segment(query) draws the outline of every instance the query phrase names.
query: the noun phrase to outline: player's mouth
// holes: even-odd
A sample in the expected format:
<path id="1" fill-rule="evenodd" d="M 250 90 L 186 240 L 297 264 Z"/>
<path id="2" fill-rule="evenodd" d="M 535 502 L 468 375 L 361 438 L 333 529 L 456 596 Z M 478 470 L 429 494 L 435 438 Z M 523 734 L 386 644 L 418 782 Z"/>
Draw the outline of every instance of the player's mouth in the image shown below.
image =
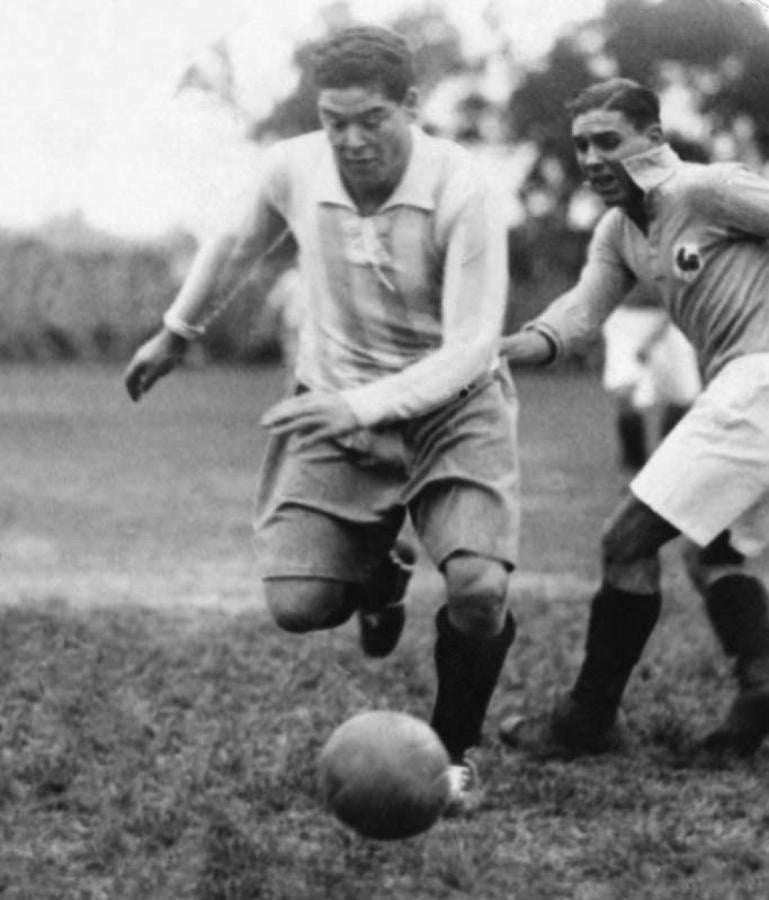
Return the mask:
<path id="1" fill-rule="evenodd" d="M 376 169 L 378 162 L 377 158 L 373 157 L 367 158 L 345 158 L 343 161 L 344 166 L 352 173 L 359 174 L 368 174 Z"/>
<path id="2" fill-rule="evenodd" d="M 613 175 L 608 174 L 606 175 L 594 175 L 589 177 L 588 181 L 590 186 L 593 191 L 603 197 L 614 197 L 620 189 L 621 185 L 619 179 Z"/>

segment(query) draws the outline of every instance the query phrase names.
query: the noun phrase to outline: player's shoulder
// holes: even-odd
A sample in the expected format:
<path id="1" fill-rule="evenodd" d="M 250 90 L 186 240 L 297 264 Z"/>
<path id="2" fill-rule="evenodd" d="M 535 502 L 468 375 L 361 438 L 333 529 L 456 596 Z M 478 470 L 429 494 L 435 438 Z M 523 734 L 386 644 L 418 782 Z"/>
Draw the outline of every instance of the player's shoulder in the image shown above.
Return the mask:
<path id="1" fill-rule="evenodd" d="M 738 162 L 717 161 L 708 163 L 686 162 L 682 163 L 677 172 L 675 178 L 671 179 L 670 190 L 678 200 L 687 201 L 695 205 L 706 204 L 710 200 L 717 197 L 729 183 L 742 173 L 747 172 L 746 166 Z"/>
<path id="2" fill-rule="evenodd" d="M 490 193 L 492 188 L 486 172 L 475 155 L 454 140 L 420 131 L 417 145 L 422 175 L 425 181 L 431 184 L 437 201 L 445 200 L 459 203 L 479 193 Z"/>
<path id="3" fill-rule="evenodd" d="M 605 210 L 599 218 L 594 228 L 593 237 L 594 242 L 603 240 L 608 241 L 618 238 L 628 223 L 629 219 L 625 211 L 620 206 L 614 206 Z"/>

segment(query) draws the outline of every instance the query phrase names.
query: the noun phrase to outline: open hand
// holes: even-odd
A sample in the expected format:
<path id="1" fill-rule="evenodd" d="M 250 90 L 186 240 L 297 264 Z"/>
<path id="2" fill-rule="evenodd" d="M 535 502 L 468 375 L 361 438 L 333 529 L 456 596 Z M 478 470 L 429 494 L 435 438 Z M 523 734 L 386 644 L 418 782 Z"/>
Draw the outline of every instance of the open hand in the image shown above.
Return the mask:
<path id="1" fill-rule="evenodd" d="M 338 394 L 330 392 L 311 391 L 284 400 L 275 405 L 264 414 L 261 423 L 274 434 L 283 434 L 297 432 L 314 441 L 338 437 L 356 430 L 360 427 L 348 402 Z"/>
<path id="2" fill-rule="evenodd" d="M 167 329 L 163 328 L 136 351 L 124 374 L 124 383 L 131 399 L 135 402 L 152 387 L 157 380 L 167 374 L 183 359 L 188 345 L 187 341 Z"/>

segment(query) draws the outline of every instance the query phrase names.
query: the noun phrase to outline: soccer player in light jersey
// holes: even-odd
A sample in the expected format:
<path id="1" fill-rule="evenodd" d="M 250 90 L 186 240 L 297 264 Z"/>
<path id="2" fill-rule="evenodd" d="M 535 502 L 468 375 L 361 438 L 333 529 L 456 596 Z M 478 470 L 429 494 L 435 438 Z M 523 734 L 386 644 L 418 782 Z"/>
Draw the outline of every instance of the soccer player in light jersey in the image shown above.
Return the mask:
<path id="1" fill-rule="evenodd" d="M 405 514 L 410 514 L 419 538 L 444 577 L 447 603 L 437 612 L 435 656 L 437 692 L 431 721 L 452 758 L 453 809 L 465 810 L 479 799 L 469 752 L 479 741 L 487 707 L 516 630 L 507 602 L 508 580 L 516 559 L 519 523 L 515 397 L 498 349 L 506 303 L 506 224 L 495 199 L 477 175 L 470 157 L 455 143 L 425 135 L 413 122 L 417 100 L 411 56 L 403 39 L 382 27 L 357 27 L 332 37 L 317 50 L 315 73 L 322 130 L 278 143 L 268 150 L 263 176 L 255 186 L 242 219 L 202 246 L 180 294 L 165 315 L 162 329 L 137 351 L 125 374 L 127 390 L 135 401 L 178 362 L 251 267 L 289 233 L 296 242 L 307 295 L 296 364 L 297 392 L 268 411 L 263 420 L 271 435 L 262 468 L 256 514 L 256 543 L 268 606 L 280 627 L 298 633 L 336 627 L 358 613 L 363 652 L 382 657 L 394 648 L 404 623 L 403 596 L 408 575 L 391 552 Z"/>
<path id="2" fill-rule="evenodd" d="M 734 659 L 738 690 L 725 721 L 706 740 L 707 747 L 724 752 L 753 753 L 769 732 L 769 623 L 766 591 L 761 581 L 746 571 L 744 555 L 756 554 L 769 540 L 769 247 L 769 182 L 734 163 L 684 163 L 663 138 L 657 95 L 631 80 L 614 79 L 585 89 L 570 105 L 573 141 L 580 166 L 590 185 L 610 208 L 598 223 L 579 282 L 518 333 L 502 340 L 502 350 L 512 365 L 543 364 L 568 353 L 599 333 L 602 324 L 633 284 L 655 285 L 671 318 L 696 349 L 706 388 L 630 484 L 630 490 L 606 524 L 602 545 L 603 581 L 592 602 L 584 660 L 573 687 L 547 715 L 503 720 L 499 733 L 505 743 L 525 750 L 587 753 L 608 750 L 618 743 L 617 711 L 627 682 L 661 611 L 659 547 L 681 533 L 688 539 L 684 559 L 726 653 Z"/>

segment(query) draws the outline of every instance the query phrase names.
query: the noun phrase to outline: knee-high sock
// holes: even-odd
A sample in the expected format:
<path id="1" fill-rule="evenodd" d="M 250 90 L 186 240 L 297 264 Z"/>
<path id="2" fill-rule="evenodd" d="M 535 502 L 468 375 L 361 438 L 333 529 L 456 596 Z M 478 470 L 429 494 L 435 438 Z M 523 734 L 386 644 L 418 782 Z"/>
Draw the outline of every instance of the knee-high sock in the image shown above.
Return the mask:
<path id="1" fill-rule="evenodd" d="M 403 561 L 393 555 L 386 557 L 383 561 L 363 583 L 352 583 L 348 585 L 347 594 L 349 601 L 359 608 L 366 612 L 377 612 L 389 605 L 398 603 L 404 598 L 414 567 L 413 561 Z"/>
<path id="2" fill-rule="evenodd" d="M 645 464 L 648 454 L 645 419 L 641 413 L 634 411 L 623 411 L 617 418 L 616 424 L 620 447 L 621 462 L 627 469 L 638 470 Z"/>
<path id="3" fill-rule="evenodd" d="M 585 657 L 571 695 L 577 707 L 594 719 L 599 727 L 608 725 L 613 721 L 629 678 L 658 619 L 661 607 L 661 594 L 640 594 L 623 591 L 604 584 L 593 598 L 586 641 Z"/>
<path id="4" fill-rule="evenodd" d="M 730 573 L 714 581 L 706 590 L 704 596 L 707 613 L 726 654 L 742 662 L 754 659 L 769 657 L 769 617 L 766 588 L 759 579 L 747 573 Z"/>
<path id="5" fill-rule="evenodd" d="M 479 743 L 487 708 L 502 669 L 506 656 L 515 636 L 515 624 L 512 614 L 508 612 L 502 631 L 492 638 L 474 638 L 458 631 L 449 623 L 448 608 L 444 604 L 436 616 L 437 638 L 435 646 L 435 660 L 437 679 L 437 694 L 431 720 L 432 726 L 444 743 L 452 760 L 460 760 L 465 751 Z"/>

